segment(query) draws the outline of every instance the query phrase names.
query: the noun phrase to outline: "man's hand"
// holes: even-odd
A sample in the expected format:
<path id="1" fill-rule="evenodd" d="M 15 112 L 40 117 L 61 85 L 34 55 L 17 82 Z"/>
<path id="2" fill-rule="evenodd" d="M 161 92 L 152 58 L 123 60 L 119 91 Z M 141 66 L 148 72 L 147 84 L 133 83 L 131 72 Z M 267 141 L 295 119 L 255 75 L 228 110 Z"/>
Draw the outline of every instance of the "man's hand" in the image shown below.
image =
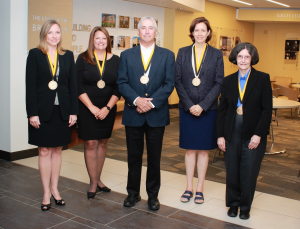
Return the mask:
<path id="1" fill-rule="evenodd" d="M 146 98 L 140 97 L 138 98 L 137 98 L 136 102 L 135 102 L 140 111 L 143 113 L 147 112 L 153 108 L 151 103 L 149 102 L 153 100 L 153 98 Z M 139 111 L 137 110 L 140 113 Z"/>

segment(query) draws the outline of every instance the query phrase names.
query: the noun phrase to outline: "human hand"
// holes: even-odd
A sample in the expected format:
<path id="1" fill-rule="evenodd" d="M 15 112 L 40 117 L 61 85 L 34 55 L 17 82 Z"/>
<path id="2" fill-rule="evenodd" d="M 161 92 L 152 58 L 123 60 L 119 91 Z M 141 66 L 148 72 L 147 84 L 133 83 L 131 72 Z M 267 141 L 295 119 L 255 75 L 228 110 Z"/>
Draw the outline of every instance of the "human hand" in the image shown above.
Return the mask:
<path id="1" fill-rule="evenodd" d="M 69 125 L 70 123 L 69 127 L 73 126 L 75 123 L 77 119 L 77 115 L 70 115 L 69 118 Z"/>
<path id="2" fill-rule="evenodd" d="M 92 106 L 89 108 L 90 112 L 94 115 L 97 120 L 98 118 L 98 116 L 100 112 L 100 109 L 97 107 L 93 105 L 94 106 Z"/>
<path id="3" fill-rule="evenodd" d="M 249 149 L 256 149 L 258 146 L 260 142 L 261 138 L 260 136 L 254 135 L 253 135 L 250 142 L 248 146 Z"/>
<path id="4" fill-rule="evenodd" d="M 98 114 L 97 118 L 101 120 L 104 120 L 108 114 L 109 112 L 109 111 L 106 107 L 102 107 L 104 108 L 101 108 L 99 113 Z"/>
<path id="5" fill-rule="evenodd" d="M 200 106 L 201 105 L 196 104 L 198 105 L 194 105 L 189 109 L 191 114 L 193 114 L 195 116 L 200 116 L 203 110 Z"/>
<path id="6" fill-rule="evenodd" d="M 224 137 L 219 137 L 217 140 L 218 147 L 224 152 L 226 151 L 226 142 Z"/>
<path id="7" fill-rule="evenodd" d="M 39 117 L 37 116 L 32 116 L 29 118 L 29 122 L 34 128 L 39 129 L 40 121 L 39 122 Z"/>
<path id="8" fill-rule="evenodd" d="M 138 107 L 136 108 L 137 112 L 141 114 L 141 113 L 145 113 Z"/>
<path id="9" fill-rule="evenodd" d="M 153 98 L 148 98 L 138 97 L 135 103 L 136 103 L 137 107 L 141 109 L 143 112 L 147 112 L 153 108 L 151 103 L 149 102 L 153 100 Z"/>

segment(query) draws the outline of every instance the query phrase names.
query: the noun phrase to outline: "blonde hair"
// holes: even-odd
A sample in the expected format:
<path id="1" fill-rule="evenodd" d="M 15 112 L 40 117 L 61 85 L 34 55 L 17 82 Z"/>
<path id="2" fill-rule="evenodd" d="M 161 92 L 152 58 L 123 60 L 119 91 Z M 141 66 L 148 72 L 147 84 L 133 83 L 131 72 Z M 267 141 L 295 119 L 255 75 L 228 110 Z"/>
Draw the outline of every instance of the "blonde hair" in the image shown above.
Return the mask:
<path id="1" fill-rule="evenodd" d="M 57 24 L 61 31 L 61 27 L 59 23 L 55 20 L 47 20 L 43 25 L 40 32 L 40 42 L 38 46 L 38 49 L 42 51 L 45 54 L 47 54 L 48 50 L 48 45 L 47 40 L 46 38 L 49 31 L 54 24 Z M 61 43 L 62 45 L 62 37 L 61 35 L 60 41 L 57 46 L 57 50 L 58 54 L 63 55 L 64 55 L 66 51 L 62 48 Z"/>

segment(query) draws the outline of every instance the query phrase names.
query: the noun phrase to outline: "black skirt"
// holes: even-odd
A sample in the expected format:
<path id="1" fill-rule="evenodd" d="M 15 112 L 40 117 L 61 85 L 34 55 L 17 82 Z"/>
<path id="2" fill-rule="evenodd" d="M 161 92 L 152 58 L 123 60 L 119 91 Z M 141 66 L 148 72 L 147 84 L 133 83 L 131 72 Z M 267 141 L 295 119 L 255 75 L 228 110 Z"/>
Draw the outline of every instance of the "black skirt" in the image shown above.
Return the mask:
<path id="1" fill-rule="evenodd" d="M 40 120 L 41 125 L 40 125 L 39 129 L 34 128 L 28 121 L 29 139 L 28 143 L 32 145 L 35 145 L 39 147 L 56 147 L 68 145 L 70 142 L 71 144 L 71 139 L 72 127 L 68 127 L 69 125 L 69 120 L 63 120 L 62 117 L 60 107 L 61 106 L 55 105 L 53 109 L 53 112 L 51 117 L 49 121 L 42 121 Z"/>

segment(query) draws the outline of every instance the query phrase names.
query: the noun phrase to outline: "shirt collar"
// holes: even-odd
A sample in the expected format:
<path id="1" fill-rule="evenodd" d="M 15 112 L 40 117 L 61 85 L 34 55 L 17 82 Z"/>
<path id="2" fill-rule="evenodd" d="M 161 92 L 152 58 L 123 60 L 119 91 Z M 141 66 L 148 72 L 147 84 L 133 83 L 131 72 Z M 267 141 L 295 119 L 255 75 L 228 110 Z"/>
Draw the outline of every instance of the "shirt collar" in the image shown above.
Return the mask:
<path id="1" fill-rule="evenodd" d="M 243 78 L 241 75 L 239 70 L 239 79 L 242 80 L 246 80 L 248 77 L 251 70 L 251 67 L 246 74 L 245 74 Z"/>
<path id="2" fill-rule="evenodd" d="M 153 45 L 147 48 L 145 47 L 141 44 L 140 45 L 142 51 L 152 50 L 154 47 L 155 43 L 154 41 Z"/>

